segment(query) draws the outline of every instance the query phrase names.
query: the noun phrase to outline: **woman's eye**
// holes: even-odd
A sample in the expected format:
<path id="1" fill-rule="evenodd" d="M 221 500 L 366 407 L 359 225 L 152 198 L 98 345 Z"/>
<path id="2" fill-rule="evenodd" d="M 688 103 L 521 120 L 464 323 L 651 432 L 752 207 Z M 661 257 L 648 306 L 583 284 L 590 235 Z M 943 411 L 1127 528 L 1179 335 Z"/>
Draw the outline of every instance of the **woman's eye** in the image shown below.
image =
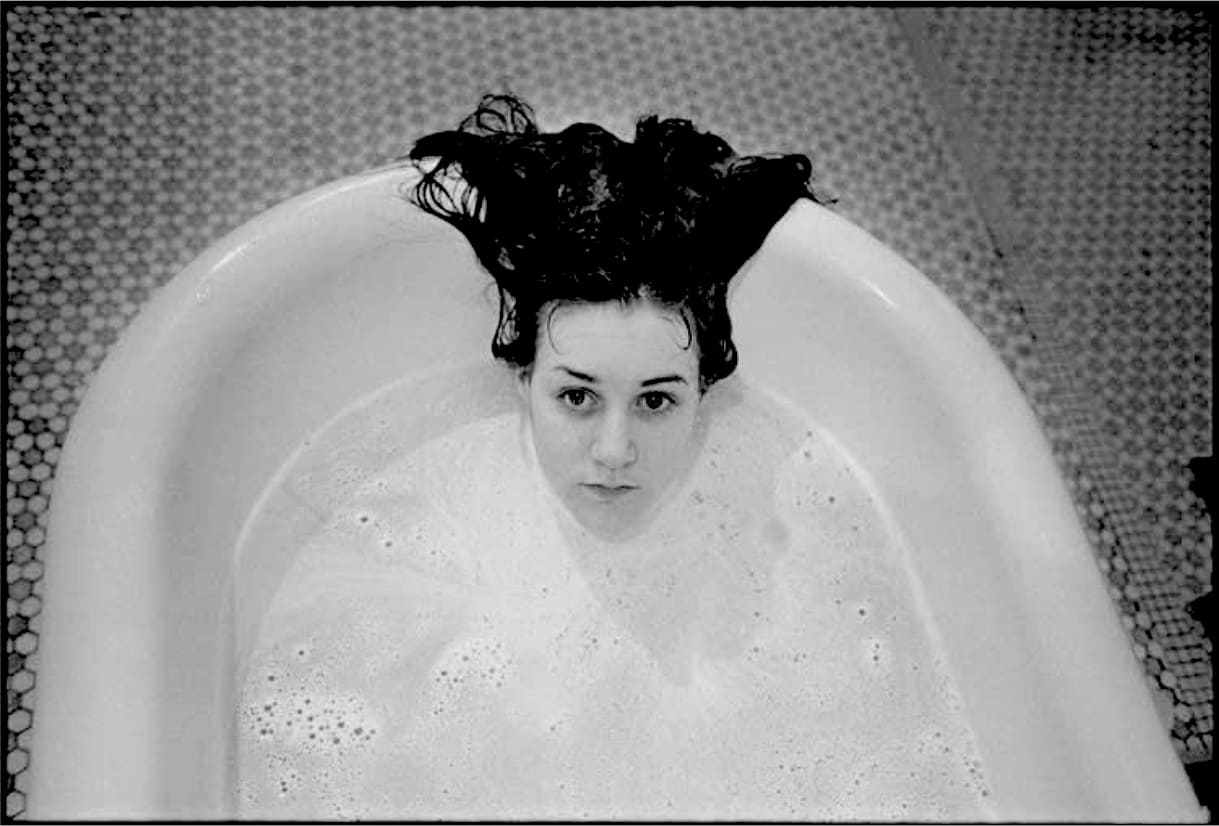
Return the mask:
<path id="1" fill-rule="evenodd" d="M 666 410 L 675 403 L 672 397 L 668 394 L 660 392 L 650 392 L 644 394 L 640 397 L 640 401 L 643 407 L 649 412 L 657 413 Z"/>
<path id="2" fill-rule="evenodd" d="M 580 388 L 569 388 L 560 392 L 559 397 L 568 407 L 574 410 L 586 410 L 592 406 L 591 392 Z"/>

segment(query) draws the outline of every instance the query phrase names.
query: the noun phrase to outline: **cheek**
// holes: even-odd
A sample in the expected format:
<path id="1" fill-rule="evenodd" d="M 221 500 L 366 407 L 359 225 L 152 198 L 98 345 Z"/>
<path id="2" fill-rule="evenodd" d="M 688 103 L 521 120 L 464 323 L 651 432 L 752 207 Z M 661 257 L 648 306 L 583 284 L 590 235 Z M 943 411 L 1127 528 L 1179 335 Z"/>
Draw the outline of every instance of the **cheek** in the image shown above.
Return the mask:
<path id="1" fill-rule="evenodd" d="M 649 463 L 658 474 L 674 472 L 684 464 L 695 447 L 695 414 L 691 413 L 683 413 L 665 420 L 662 424 L 644 429 L 644 444 L 640 445 Z"/>
<path id="2" fill-rule="evenodd" d="M 572 421 L 571 417 L 542 400 L 534 399 L 530 409 L 530 416 L 535 447 L 539 461 L 550 476 L 561 476 L 574 470 L 574 465 L 579 457 L 582 441 L 579 427 Z"/>

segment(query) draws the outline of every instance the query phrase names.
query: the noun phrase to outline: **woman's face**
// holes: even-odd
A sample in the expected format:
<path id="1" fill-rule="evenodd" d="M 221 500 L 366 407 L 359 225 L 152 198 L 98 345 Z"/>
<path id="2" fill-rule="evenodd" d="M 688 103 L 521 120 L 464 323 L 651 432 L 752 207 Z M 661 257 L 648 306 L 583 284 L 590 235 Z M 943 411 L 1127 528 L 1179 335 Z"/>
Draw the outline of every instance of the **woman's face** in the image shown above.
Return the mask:
<path id="1" fill-rule="evenodd" d="M 550 484 L 580 523 L 605 538 L 624 535 L 643 525 L 672 485 L 683 477 L 698 452 L 697 426 L 700 401 L 698 351 L 680 314 L 642 298 L 625 306 L 616 302 L 560 305 L 552 314 L 547 307 L 542 313 L 534 365 L 522 375 L 522 394 L 526 403 L 539 463 Z"/>

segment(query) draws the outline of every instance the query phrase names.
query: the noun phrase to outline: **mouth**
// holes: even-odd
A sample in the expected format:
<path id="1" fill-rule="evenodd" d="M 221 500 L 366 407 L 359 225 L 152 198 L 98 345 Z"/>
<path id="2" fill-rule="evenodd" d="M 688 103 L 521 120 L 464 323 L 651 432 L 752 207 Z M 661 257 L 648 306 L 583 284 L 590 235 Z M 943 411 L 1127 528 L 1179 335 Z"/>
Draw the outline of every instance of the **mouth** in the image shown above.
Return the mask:
<path id="1" fill-rule="evenodd" d="M 608 485 L 593 483 L 582 483 L 581 487 L 591 496 L 598 501 L 607 502 L 616 501 L 637 490 L 637 486 L 631 485 Z"/>

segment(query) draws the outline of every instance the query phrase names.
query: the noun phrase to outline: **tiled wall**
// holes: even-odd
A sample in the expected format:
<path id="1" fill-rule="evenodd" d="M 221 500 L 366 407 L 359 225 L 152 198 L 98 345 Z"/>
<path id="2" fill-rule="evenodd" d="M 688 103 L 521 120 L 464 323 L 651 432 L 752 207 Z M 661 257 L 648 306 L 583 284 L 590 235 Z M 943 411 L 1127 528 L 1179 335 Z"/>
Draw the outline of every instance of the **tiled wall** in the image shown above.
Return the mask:
<path id="1" fill-rule="evenodd" d="M 903 12 L 881 8 L 727 8 L 51 7 L 5 6 L 8 166 L 6 347 L 7 815 L 24 813 L 30 726 L 37 726 L 37 636 L 46 518 L 59 451 L 88 379 L 118 334 L 152 292 L 213 240 L 279 200 L 334 178 L 394 159 L 421 133 L 452 126 L 483 92 L 508 86 L 534 103 L 545 129 L 592 119 L 628 137 L 634 118 L 649 111 L 690 117 L 745 151 L 807 151 L 844 213 L 899 250 L 945 289 L 998 348 L 1035 405 L 1078 501 L 1079 511 L 1183 758 L 1209 757 L 1212 726 L 1210 644 L 1180 606 L 1210 583 L 1211 526 L 1188 486 L 1185 460 L 1211 452 L 1209 23 L 1203 13 L 1152 9 L 975 8 Z"/>

